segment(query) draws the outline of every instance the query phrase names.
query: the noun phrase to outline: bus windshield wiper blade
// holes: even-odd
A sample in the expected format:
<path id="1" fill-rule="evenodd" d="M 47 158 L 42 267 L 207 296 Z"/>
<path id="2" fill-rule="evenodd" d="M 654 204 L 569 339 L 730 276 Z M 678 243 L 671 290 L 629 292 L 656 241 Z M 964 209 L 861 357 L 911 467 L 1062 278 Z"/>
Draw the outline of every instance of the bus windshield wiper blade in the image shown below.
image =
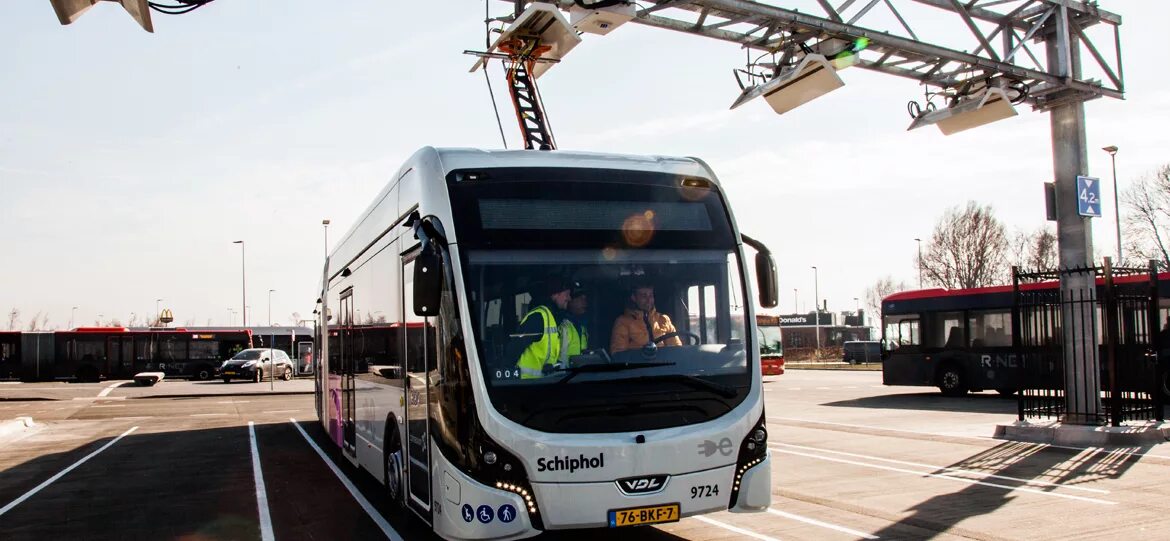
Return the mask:
<path id="1" fill-rule="evenodd" d="M 633 369 L 674 365 L 674 362 L 624 362 L 622 363 L 603 363 L 589 364 L 564 368 L 562 371 L 569 373 L 566 376 L 556 383 L 564 383 L 576 376 L 577 374 L 585 372 L 609 372 Z"/>
<path id="2" fill-rule="evenodd" d="M 693 387 L 712 391 L 725 398 L 734 398 L 739 392 L 733 387 L 688 374 L 661 374 L 659 375 L 651 375 L 628 378 L 623 378 L 623 381 L 636 381 L 640 382 L 661 381 L 675 381 L 689 385 Z"/>

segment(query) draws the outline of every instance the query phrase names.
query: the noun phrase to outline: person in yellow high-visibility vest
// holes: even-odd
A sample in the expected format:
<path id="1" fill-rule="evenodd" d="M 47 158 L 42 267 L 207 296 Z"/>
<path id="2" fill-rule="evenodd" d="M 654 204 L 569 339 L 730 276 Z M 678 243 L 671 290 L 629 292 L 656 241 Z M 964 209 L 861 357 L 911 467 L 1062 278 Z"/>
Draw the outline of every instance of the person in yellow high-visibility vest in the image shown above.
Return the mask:
<path id="1" fill-rule="evenodd" d="M 586 324 L 585 314 L 588 308 L 588 295 L 584 287 L 579 283 L 573 283 L 566 314 L 559 325 L 562 342 L 560 357 L 561 363 L 567 366 L 569 359 L 589 349 L 589 333 Z"/>
<path id="2" fill-rule="evenodd" d="M 564 312 L 569 303 L 571 286 L 564 280 L 557 278 L 550 278 L 546 283 L 549 301 L 529 310 L 521 321 L 520 327 L 514 336 L 529 341 L 518 359 L 517 366 L 522 380 L 543 377 L 545 369 L 559 362 L 562 348 L 562 340 L 557 322 L 564 317 Z"/>

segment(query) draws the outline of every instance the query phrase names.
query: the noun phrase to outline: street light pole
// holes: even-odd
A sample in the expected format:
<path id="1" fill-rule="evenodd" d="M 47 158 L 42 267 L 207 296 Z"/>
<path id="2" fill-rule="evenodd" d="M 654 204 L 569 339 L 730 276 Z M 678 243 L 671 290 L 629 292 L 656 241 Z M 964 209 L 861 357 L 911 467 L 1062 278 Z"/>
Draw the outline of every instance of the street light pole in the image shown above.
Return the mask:
<path id="1" fill-rule="evenodd" d="M 77 306 L 73 306 L 71 310 L 71 315 L 70 319 L 69 328 L 72 329 L 74 328 L 75 312 L 78 308 Z"/>
<path id="2" fill-rule="evenodd" d="M 268 289 L 268 326 L 272 327 L 271 312 L 271 305 L 272 293 L 277 290 L 272 289 Z"/>
<path id="3" fill-rule="evenodd" d="M 917 261 L 919 284 L 919 289 L 923 288 L 922 260 L 921 247 L 921 240 L 922 239 L 918 238 L 913 239 L 917 242 Z"/>
<path id="4" fill-rule="evenodd" d="M 1118 196 L 1118 189 L 1116 169 L 1116 162 L 1115 157 L 1119 149 L 1117 146 L 1111 145 L 1102 148 L 1111 156 L 1113 179 L 1113 186 L 1115 206 L 1115 222 L 1117 250 L 1117 264 L 1122 266 L 1122 245 L 1120 224 L 1119 217 L 1119 212 L 1120 202 Z"/>
<path id="5" fill-rule="evenodd" d="M 242 307 L 243 311 L 242 316 L 242 326 L 247 328 L 247 317 L 246 294 L 246 272 L 245 263 L 246 259 L 245 250 L 245 241 L 241 240 L 233 241 L 233 244 L 240 244 L 241 248 L 241 269 L 242 291 Z"/>
<path id="6" fill-rule="evenodd" d="M 798 290 L 797 288 L 793 288 L 794 296 L 794 309 L 793 313 L 798 314 L 800 310 L 799 311 L 798 298 Z"/>
<path id="7" fill-rule="evenodd" d="M 328 225 L 330 225 L 330 221 L 331 220 L 327 219 L 322 220 L 322 224 L 324 228 L 324 239 L 325 257 L 328 257 Z"/>
<path id="8" fill-rule="evenodd" d="M 811 266 L 812 270 L 814 270 L 814 308 L 815 306 L 814 315 L 816 339 L 816 346 L 818 353 L 821 346 L 819 327 L 819 318 L 820 308 L 818 271 L 816 266 Z"/>
<path id="9" fill-rule="evenodd" d="M 156 300 L 155 321 L 154 326 L 157 326 L 161 319 L 160 307 L 160 303 L 162 299 L 160 298 Z"/>

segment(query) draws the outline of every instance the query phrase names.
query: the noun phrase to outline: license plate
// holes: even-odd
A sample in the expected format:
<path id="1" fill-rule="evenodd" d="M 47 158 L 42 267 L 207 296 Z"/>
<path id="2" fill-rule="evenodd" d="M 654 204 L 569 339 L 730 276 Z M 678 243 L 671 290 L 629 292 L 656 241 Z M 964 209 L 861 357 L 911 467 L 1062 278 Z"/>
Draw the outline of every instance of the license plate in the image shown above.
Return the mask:
<path id="1" fill-rule="evenodd" d="M 223 374 L 226 375 L 235 375 L 238 374 L 234 371 L 224 371 Z"/>
<path id="2" fill-rule="evenodd" d="M 610 527 L 619 527 L 680 521 L 680 505 L 676 503 L 667 505 L 653 506 L 608 511 L 608 522 Z"/>

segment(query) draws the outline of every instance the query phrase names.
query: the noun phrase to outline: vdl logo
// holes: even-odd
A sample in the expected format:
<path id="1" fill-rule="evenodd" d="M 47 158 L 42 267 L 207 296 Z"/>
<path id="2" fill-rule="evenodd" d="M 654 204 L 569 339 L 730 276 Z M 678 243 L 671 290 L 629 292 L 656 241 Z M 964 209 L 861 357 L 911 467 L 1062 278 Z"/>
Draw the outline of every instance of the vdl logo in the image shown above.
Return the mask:
<path id="1" fill-rule="evenodd" d="M 662 473 L 661 475 L 657 475 L 627 478 L 618 480 L 617 483 L 620 491 L 627 495 L 637 495 L 654 493 L 663 489 L 670 476 Z"/>

